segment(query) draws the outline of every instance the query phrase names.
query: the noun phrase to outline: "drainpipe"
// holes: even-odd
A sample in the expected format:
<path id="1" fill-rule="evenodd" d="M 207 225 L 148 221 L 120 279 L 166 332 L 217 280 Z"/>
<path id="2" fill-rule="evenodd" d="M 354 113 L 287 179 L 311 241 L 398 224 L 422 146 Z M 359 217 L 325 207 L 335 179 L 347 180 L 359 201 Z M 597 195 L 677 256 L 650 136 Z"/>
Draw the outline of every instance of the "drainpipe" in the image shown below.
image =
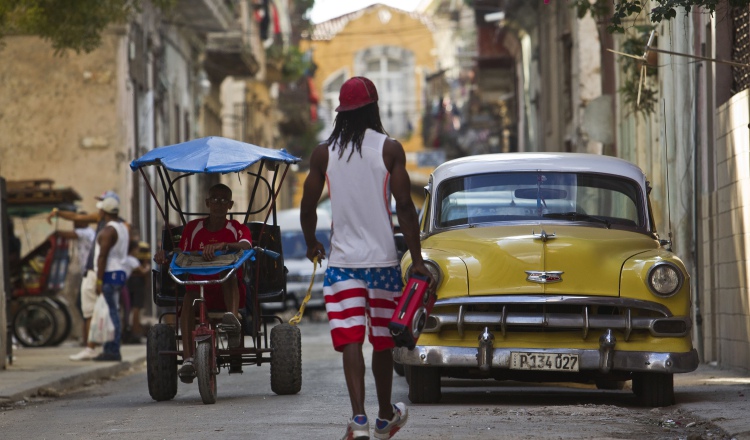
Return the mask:
<path id="1" fill-rule="evenodd" d="M 693 107 L 694 115 L 693 137 L 694 145 L 693 175 L 692 180 L 695 186 L 693 192 L 692 225 L 692 251 L 695 270 L 694 275 L 695 281 L 691 283 L 694 299 L 694 321 L 696 329 L 696 348 L 700 359 L 704 360 L 704 348 L 700 292 L 701 281 L 702 259 L 699 254 L 699 250 L 698 241 L 699 237 L 698 230 L 699 225 L 698 220 L 698 208 L 700 200 L 699 194 L 700 190 L 698 183 L 699 167 L 698 159 L 700 136 L 699 106 L 700 86 L 700 74 L 703 64 L 698 62 L 695 66 L 695 87 L 694 94 L 695 98 Z"/>

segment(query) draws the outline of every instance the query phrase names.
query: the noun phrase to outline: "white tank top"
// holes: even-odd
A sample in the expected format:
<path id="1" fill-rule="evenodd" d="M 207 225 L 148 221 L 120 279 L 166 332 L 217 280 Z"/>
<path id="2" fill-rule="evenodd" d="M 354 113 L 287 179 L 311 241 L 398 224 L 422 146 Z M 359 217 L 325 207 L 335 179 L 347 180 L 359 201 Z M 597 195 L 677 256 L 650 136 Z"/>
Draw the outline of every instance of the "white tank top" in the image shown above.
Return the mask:
<path id="1" fill-rule="evenodd" d="M 118 236 L 117 241 L 109 251 L 105 272 L 125 271 L 124 264 L 128 254 L 129 237 L 129 233 L 127 228 L 123 222 L 113 221 L 109 221 L 106 226 L 112 226 L 116 231 Z M 97 237 L 94 254 L 94 271 L 97 271 L 98 263 L 98 259 L 100 252 L 100 247 Z"/>
<path id="2" fill-rule="evenodd" d="M 386 135 L 368 129 L 364 137 L 360 154 L 356 151 L 348 158 L 353 147 L 350 143 L 344 151 L 343 157 L 339 158 L 339 150 L 330 150 L 326 175 L 333 219 L 331 246 L 328 265 L 334 267 L 363 268 L 396 266 L 399 262 L 394 240 L 390 208 L 390 177 L 383 160 L 383 146 L 386 139 Z"/>

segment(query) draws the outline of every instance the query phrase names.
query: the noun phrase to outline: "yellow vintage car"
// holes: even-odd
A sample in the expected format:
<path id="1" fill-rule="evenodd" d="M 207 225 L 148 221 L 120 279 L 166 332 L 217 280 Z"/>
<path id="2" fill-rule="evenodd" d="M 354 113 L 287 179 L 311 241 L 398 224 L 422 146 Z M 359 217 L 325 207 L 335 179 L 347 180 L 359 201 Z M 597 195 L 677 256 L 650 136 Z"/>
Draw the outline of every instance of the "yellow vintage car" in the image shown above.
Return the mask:
<path id="1" fill-rule="evenodd" d="M 632 389 L 640 405 L 658 407 L 674 404 L 673 374 L 695 371 L 700 361 L 691 343 L 690 278 L 682 261 L 670 251 L 671 242 L 659 239 L 649 203 L 649 185 L 642 170 L 625 160 L 599 155 L 564 153 L 512 153 L 466 157 L 448 162 L 435 169 L 426 188 L 428 195 L 422 210 L 421 227 L 422 255 L 437 282 L 437 300 L 414 349 L 396 348 L 393 355 L 409 383 L 409 399 L 415 403 L 435 403 L 441 399 L 441 377 L 595 383 L 599 389 L 623 389 L 626 381 L 632 380 Z M 412 257 L 407 252 L 402 261 L 402 271 L 407 274 Z"/>

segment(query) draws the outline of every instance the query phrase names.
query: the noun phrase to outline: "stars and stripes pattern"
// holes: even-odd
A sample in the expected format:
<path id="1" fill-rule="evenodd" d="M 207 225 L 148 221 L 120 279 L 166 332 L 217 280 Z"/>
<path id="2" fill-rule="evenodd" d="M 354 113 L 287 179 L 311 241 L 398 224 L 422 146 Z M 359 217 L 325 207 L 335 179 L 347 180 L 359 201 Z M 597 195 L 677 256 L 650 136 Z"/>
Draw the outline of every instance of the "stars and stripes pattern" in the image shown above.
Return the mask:
<path id="1" fill-rule="evenodd" d="M 338 351 L 342 351 L 345 345 L 353 343 L 363 343 L 369 322 L 368 338 L 375 351 L 390 349 L 394 344 L 388 328 L 389 323 L 402 293 L 403 287 L 400 266 L 381 268 L 347 268 L 329 267 L 326 271 L 323 289 L 334 348 Z"/>

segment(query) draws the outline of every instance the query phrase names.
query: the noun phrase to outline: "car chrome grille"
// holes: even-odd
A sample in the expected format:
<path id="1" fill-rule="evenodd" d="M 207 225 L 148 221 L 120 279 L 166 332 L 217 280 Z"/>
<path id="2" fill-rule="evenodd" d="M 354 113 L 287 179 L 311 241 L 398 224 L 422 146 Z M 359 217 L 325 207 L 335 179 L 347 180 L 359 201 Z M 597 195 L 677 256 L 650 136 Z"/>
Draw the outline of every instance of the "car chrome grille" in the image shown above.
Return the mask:
<path id="1" fill-rule="evenodd" d="M 435 333 L 447 329 L 456 329 L 461 337 L 466 332 L 474 332 L 491 326 L 504 335 L 510 332 L 546 332 L 580 330 L 583 340 L 587 337 L 590 330 L 609 329 L 622 331 L 627 342 L 634 331 L 647 332 L 656 337 L 679 337 L 687 335 L 691 327 L 690 317 L 674 317 L 666 307 L 657 303 L 640 300 L 604 297 L 570 296 L 493 296 L 491 297 L 468 297 L 444 299 L 437 301 L 424 329 L 424 333 Z"/>

